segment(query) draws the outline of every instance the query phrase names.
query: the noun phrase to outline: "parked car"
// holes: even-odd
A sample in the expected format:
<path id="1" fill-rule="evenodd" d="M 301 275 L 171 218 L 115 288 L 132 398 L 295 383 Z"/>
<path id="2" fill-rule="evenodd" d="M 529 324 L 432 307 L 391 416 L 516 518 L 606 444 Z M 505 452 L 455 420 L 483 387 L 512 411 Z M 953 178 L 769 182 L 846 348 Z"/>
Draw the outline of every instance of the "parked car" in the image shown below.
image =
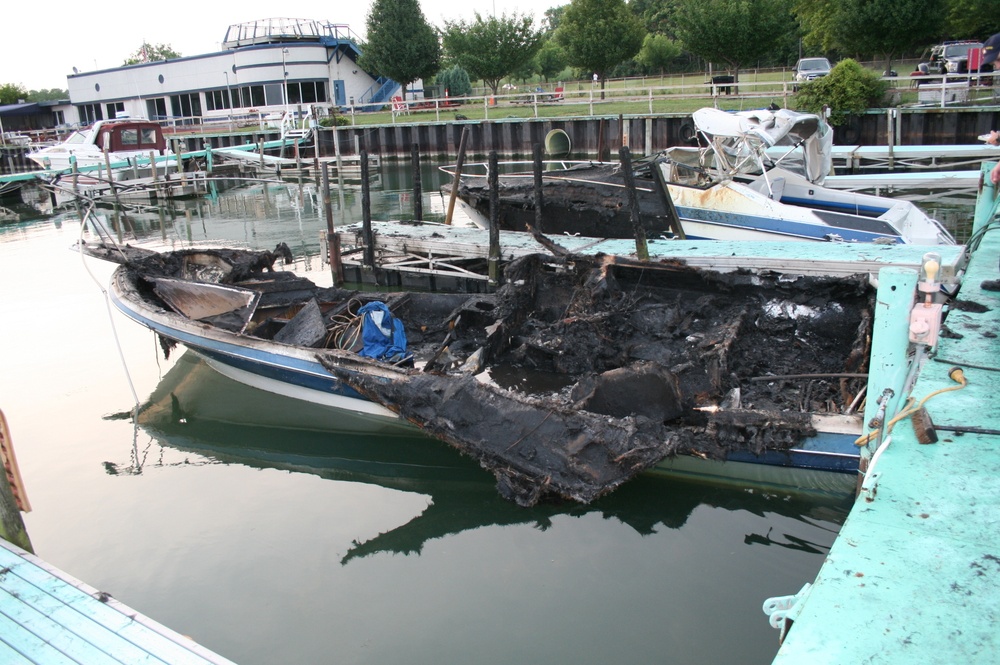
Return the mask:
<path id="1" fill-rule="evenodd" d="M 829 74 L 831 70 L 831 63 L 826 57 L 815 57 L 813 58 L 803 58 L 798 61 L 795 68 L 793 91 L 797 91 L 798 84 L 814 80 Z"/>
<path id="2" fill-rule="evenodd" d="M 983 48 L 983 43 L 976 41 L 968 40 L 960 41 L 946 41 L 931 48 L 930 62 L 926 63 L 930 74 L 963 74 L 968 73 L 968 55 L 970 50 Z"/>

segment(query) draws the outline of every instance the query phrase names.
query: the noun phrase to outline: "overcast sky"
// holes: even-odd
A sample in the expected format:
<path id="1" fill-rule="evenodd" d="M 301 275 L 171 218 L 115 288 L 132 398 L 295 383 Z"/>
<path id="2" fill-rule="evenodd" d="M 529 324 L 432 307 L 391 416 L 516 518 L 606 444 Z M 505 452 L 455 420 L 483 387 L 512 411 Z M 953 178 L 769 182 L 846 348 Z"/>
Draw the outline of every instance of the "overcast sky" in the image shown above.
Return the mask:
<path id="1" fill-rule="evenodd" d="M 75 5 L 68 3 L 38 3 L 17 0 L 6 3 L 2 13 L 5 29 L 0 44 L 0 84 L 18 84 L 29 90 L 67 87 L 66 77 L 76 66 L 81 72 L 117 67 L 145 41 L 151 44 L 167 44 L 184 56 L 221 51 L 221 43 L 230 25 L 259 19 L 285 17 L 311 19 L 350 26 L 353 32 L 364 37 L 366 16 L 371 5 L 369 1 L 338 3 L 292 3 L 284 13 L 274 1 L 248 0 L 233 2 L 178 0 L 168 3 L 149 3 L 106 0 L 90 5 Z M 569 0 L 420 0 L 422 11 L 431 24 L 440 27 L 445 20 L 471 20 L 474 14 L 530 13 L 540 22 L 547 8 L 567 4 Z"/>

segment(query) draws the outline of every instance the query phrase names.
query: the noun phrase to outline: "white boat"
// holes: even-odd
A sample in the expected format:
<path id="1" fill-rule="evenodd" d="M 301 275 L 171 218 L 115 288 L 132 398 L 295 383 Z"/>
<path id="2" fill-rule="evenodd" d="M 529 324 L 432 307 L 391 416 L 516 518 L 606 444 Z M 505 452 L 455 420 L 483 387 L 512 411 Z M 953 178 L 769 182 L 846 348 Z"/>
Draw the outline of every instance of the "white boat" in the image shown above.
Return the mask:
<path id="1" fill-rule="evenodd" d="M 148 160 L 151 152 L 156 158 L 172 154 L 159 124 L 148 120 L 128 118 L 98 121 L 88 128 L 74 131 L 63 142 L 28 153 L 27 157 L 45 169 L 64 170 L 71 168 L 71 158 L 75 158 L 77 168 L 103 166 L 108 161 L 112 164 L 119 164 L 138 158 Z"/>
<path id="2" fill-rule="evenodd" d="M 823 187 L 822 183 L 831 170 L 832 131 L 819 116 L 783 110 L 762 110 L 732 114 L 708 107 L 692 114 L 702 147 L 675 147 L 632 163 L 640 220 L 647 237 L 669 236 L 721 240 L 797 240 L 902 243 L 937 245 L 955 243 L 948 230 L 909 201 Z M 607 238 L 633 236 L 624 174 L 620 164 L 590 162 L 542 172 L 542 232 Z M 502 229 L 523 230 L 537 225 L 532 172 L 498 173 L 499 223 Z M 470 210 L 474 223 L 488 226 L 489 198 L 488 177 L 462 177 L 457 194 Z M 787 147 L 778 159 L 767 156 L 779 146 Z"/>

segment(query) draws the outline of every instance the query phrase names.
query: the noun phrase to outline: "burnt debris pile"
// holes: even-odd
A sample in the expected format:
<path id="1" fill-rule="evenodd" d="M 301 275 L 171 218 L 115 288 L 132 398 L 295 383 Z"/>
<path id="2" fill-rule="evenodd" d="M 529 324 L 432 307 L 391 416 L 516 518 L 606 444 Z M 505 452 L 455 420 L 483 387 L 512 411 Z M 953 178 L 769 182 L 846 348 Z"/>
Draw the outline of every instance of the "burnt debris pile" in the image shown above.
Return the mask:
<path id="1" fill-rule="evenodd" d="M 446 339 L 438 342 L 431 363 L 364 374 L 340 369 L 329 356 L 323 364 L 366 396 L 393 409 L 431 434 L 472 455 L 496 475 L 501 493 L 523 505 L 532 505 L 548 493 L 588 502 L 669 455 L 687 453 L 722 459 L 729 450 L 785 450 L 814 433 L 813 413 L 843 413 L 865 384 L 853 374 L 866 372 L 871 322 L 872 292 L 865 278 L 791 277 L 773 274 L 703 272 L 674 262 L 650 263 L 614 257 L 549 257 L 534 255 L 509 264 L 504 285 L 494 297 L 476 296 L 464 312 L 452 312 Z"/>

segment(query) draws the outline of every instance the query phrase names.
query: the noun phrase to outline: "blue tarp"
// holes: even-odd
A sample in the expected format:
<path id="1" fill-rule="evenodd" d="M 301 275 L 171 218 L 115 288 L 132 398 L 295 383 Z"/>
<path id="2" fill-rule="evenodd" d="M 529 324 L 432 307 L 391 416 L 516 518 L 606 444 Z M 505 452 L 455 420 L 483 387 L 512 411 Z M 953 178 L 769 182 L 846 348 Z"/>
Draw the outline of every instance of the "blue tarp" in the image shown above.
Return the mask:
<path id="1" fill-rule="evenodd" d="M 358 312 L 363 318 L 362 336 L 363 346 L 360 355 L 374 359 L 395 362 L 403 361 L 407 356 L 406 348 L 407 344 L 403 323 L 391 315 L 387 306 L 382 301 L 375 301 L 364 305 Z"/>

